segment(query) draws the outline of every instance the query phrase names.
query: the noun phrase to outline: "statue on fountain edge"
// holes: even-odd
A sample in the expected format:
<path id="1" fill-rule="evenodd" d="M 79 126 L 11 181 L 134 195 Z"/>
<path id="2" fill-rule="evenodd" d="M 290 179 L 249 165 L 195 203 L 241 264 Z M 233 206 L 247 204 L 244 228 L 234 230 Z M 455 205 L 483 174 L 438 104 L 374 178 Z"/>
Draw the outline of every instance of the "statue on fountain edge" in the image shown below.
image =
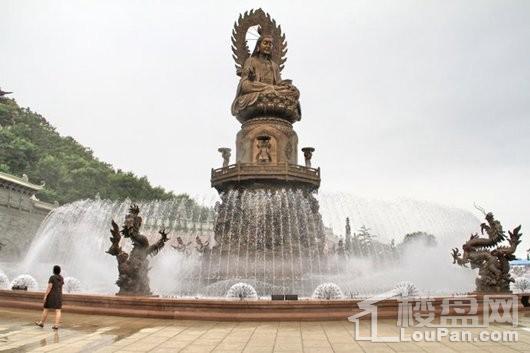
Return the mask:
<path id="1" fill-rule="evenodd" d="M 129 210 L 129 213 L 125 216 L 125 220 L 121 230 L 114 220 L 112 220 L 112 228 L 110 231 L 112 235 L 110 239 L 112 244 L 107 253 L 116 257 L 118 264 L 119 277 L 116 283 L 120 289 L 117 295 L 151 295 L 148 273 L 149 269 L 149 264 L 148 257 L 156 255 L 164 246 L 169 239 L 164 228 L 158 232 L 162 237 L 155 243 L 151 245 L 146 236 L 140 234 L 140 228 L 142 224 L 142 217 L 139 216 L 140 211 L 138 205 L 132 205 Z M 122 237 L 131 239 L 133 247 L 129 255 L 124 251 L 119 244 Z"/>

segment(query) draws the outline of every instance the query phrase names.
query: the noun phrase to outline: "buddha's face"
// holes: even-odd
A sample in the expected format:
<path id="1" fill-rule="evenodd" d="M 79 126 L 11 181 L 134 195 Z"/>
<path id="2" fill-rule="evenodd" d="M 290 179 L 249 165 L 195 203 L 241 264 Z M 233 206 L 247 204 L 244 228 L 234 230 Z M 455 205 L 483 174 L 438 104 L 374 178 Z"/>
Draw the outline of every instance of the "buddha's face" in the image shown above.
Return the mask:
<path id="1" fill-rule="evenodd" d="M 264 36 L 261 41 L 259 48 L 260 53 L 262 53 L 266 55 L 271 55 L 272 53 L 273 44 L 272 37 L 270 36 Z"/>

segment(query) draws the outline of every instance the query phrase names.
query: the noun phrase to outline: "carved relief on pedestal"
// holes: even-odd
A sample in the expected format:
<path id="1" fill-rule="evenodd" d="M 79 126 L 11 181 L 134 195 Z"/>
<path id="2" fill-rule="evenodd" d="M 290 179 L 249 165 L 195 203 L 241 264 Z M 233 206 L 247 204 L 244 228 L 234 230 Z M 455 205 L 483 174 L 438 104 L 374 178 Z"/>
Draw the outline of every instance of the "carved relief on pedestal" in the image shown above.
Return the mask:
<path id="1" fill-rule="evenodd" d="M 272 163 L 272 162 L 277 163 L 277 157 L 273 161 L 272 152 L 273 142 L 276 146 L 276 141 L 271 138 L 270 136 L 266 135 L 261 135 L 257 137 L 257 142 L 255 145 L 256 152 L 254 162 L 259 164 L 263 164 Z M 276 154 L 273 155 L 276 157 Z"/>
<path id="2" fill-rule="evenodd" d="M 266 153 L 270 153 L 270 163 L 284 163 L 297 164 L 297 152 L 298 138 L 290 123 L 283 120 L 271 118 L 265 119 L 255 119 L 244 124 L 238 133 L 236 139 L 236 161 L 240 163 L 264 163 Z M 269 138 L 264 139 L 265 135 Z"/>

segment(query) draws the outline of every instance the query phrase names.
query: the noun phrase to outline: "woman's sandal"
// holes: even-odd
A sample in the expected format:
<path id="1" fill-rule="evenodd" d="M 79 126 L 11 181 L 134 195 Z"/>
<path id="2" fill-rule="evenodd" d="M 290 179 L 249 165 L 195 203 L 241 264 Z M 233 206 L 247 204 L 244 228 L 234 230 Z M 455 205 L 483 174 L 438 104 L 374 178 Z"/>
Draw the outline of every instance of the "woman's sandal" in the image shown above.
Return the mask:
<path id="1" fill-rule="evenodd" d="M 58 330 L 59 328 L 59 326 L 55 325 L 53 325 L 52 328 L 54 330 Z"/>
<path id="2" fill-rule="evenodd" d="M 44 326 L 45 325 L 41 322 L 34 322 L 35 325 L 40 327 L 43 328 Z"/>

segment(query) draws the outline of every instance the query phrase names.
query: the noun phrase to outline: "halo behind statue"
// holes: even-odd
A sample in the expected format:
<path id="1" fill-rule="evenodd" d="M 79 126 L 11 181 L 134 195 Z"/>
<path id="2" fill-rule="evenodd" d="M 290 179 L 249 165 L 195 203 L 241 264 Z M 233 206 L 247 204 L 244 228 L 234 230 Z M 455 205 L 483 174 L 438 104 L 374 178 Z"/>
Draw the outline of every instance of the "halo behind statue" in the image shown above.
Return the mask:
<path id="1" fill-rule="evenodd" d="M 251 27 L 259 25 L 263 33 L 271 34 L 273 41 L 273 47 L 271 59 L 278 64 L 281 71 L 286 61 L 287 45 L 285 34 L 282 34 L 281 28 L 272 17 L 261 9 L 247 11 L 239 16 L 238 21 L 234 23 L 234 28 L 232 32 L 232 47 L 233 55 L 236 65 L 236 73 L 240 77 L 245 60 L 250 56 L 250 52 L 246 38 L 246 34 Z"/>

